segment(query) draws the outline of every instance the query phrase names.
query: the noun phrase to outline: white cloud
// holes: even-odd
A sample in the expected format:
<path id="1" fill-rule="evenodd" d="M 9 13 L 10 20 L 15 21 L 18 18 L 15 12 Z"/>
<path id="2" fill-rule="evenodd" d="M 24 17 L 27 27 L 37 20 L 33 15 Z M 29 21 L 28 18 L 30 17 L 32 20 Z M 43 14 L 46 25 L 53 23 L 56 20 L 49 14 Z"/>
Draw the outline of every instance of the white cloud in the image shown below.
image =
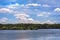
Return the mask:
<path id="1" fill-rule="evenodd" d="M 30 8 L 30 6 L 41 6 L 41 4 L 34 3 L 24 4 L 14 3 L 16 4 L 11 4 L 6 7 L 13 9 L 18 8 Z"/>
<path id="2" fill-rule="evenodd" d="M 35 20 L 28 15 L 27 14 L 19 13 L 21 14 L 17 14 L 13 15 L 19 20 L 20 20 L 20 23 L 39 23 L 39 22 Z"/>
<path id="3" fill-rule="evenodd" d="M 0 13 L 10 13 L 14 11 L 7 8 L 0 8 Z"/>
<path id="4" fill-rule="evenodd" d="M 51 6 L 47 4 L 43 4 L 42 7 L 51 7 Z"/>
<path id="5" fill-rule="evenodd" d="M 44 16 L 44 14 L 38 14 L 38 16 Z"/>
<path id="6" fill-rule="evenodd" d="M 0 21 L 0 23 L 6 23 L 8 19 L 9 18 L 1 18 Z"/>
<path id="7" fill-rule="evenodd" d="M 27 20 L 34 21 L 34 19 L 30 18 Z"/>
<path id="8" fill-rule="evenodd" d="M 24 13 L 19 13 L 21 14 L 15 14 L 14 16 L 22 22 L 27 22 L 29 19 L 30 21 L 29 17 L 30 16 Z"/>
<path id="9" fill-rule="evenodd" d="M 46 4 L 39 4 L 35 3 L 32 3 L 24 5 L 27 6 L 35 6 L 46 7 L 52 7 L 50 5 Z"/>
<path id="10" fill-rule="evenodd" d="M 60 8 L 55 8 L 54 11 L 56 12 L 60 12 Z"/>
<path id="11" fill-rule="evenodd" d="M 8 8 L 13 9 L 24 8 L 29 8 L 28 4 L 24 4 L 14 3 L 16 4 L 12 4 L 5 6 Z"/>
<path id="12" fill-rule="evenodd" d="M 8 6 L 4 8 L 0 8 L 0 13 L 13 13 L 11 14 L 16 13 L 20 13 L 20 11 L 18 7 L 15 7 L 19 4 L 16 3 L 16 5 L 9 5 L 9 8 Z M 17 10 L 15 9 L 18 8 Z"/>
<path id="13" fill-rule="evenodd" d="M 49 24 L 53 24 L 57 21 L 46 20 L 47 21 L 41 22 L 44 24 L 45 23 Z"/>
<path id="14" fill-rule="evenodd" d="M 16 3 L 15 4 L 11 4 L 6 7 L 11 8 L 14 9 L 12 8 L 16 8 L 21 4 Z"/>
<path id="15" fill-rule="evenodd" d="M 41 4 L 33 3 L 29 3 L 31 4 L 26 4 L 26 6 L 41 6 Z"/>
<path id="16" fill-rule="evenodd" d="M 15 17 L 21 20 L 28 20 L 26 19 L 30 16 L 29 15 L 21 13 L 20 14 L 16 14 L 13 16 L 17 16 Z"/>
<path id="17" fill-rule="evenodd" d="M 37 15 L 37 16 L 46 17 L 47 17 L 52 13 L 46 12 L 42 12 L 38 14 Z"/>
<path id="18" fill-rule="evenodd" d="M 22 8 L 30 8 L 31 6 L 36 7 L 36 6 L 45 7 L 50 7 L 50 5 L 46 4 L 42 4 L 34 3 L 24 4 L 14 3 L 16 4 L 11 4 L 7 6 L 7 7 L 11 9 Z"/>

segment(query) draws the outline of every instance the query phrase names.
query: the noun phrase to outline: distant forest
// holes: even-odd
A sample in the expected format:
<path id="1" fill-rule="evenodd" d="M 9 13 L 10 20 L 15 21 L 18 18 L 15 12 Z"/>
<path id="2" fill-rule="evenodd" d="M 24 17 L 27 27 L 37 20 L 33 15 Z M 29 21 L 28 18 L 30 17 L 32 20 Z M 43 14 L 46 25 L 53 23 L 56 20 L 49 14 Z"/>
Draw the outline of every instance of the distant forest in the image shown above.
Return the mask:
<path id="1" fill-rule="evenodd" d="M 0 30 L 32 30 L 45 29 L 60 29 L 60 24 L 0 24 Z"/>

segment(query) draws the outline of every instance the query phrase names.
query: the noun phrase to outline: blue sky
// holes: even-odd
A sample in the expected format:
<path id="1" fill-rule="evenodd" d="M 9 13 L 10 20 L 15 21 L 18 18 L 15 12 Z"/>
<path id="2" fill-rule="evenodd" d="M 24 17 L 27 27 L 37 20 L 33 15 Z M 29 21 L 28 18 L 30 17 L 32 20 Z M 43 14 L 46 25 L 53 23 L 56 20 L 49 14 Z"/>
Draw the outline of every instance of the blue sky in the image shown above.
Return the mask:
<path id="1" fill-rule="evenodd" d="M 40 24 L 47 23 L 52 24 L 56 23 L 60 23 L 60 0 L 0 0 L 0 23 L 14 23 L 12 24 L 17 23 L 42 23 Z"/>

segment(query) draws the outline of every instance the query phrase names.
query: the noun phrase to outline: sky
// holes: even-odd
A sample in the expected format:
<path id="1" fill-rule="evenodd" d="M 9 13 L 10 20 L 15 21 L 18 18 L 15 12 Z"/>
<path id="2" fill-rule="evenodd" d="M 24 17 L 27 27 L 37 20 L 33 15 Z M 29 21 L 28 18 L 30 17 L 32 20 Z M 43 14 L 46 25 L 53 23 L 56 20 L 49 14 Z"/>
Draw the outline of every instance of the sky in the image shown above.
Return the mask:
<path id="1" fill-rule="evenodd" d="M 51 24 L 60 23 L 60 0 L 0 0 L 0 24 L 4 24 L 11 23 L 9 24 L 22 23 L 33 23 L 40 24 L 38 23 L 42 24 L 46 23 Z"/>

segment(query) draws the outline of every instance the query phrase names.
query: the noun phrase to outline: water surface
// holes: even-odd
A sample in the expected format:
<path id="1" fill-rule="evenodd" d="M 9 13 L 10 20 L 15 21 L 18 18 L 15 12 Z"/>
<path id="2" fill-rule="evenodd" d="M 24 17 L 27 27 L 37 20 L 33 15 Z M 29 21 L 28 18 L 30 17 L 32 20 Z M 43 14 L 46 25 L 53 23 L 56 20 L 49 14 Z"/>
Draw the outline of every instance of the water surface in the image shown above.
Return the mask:
<path id="1" fill-rule="evenodd" d="M 40 29 L 38 30 L 0 30 L 0 40 L 60 40 L 60 29 Z"/>

